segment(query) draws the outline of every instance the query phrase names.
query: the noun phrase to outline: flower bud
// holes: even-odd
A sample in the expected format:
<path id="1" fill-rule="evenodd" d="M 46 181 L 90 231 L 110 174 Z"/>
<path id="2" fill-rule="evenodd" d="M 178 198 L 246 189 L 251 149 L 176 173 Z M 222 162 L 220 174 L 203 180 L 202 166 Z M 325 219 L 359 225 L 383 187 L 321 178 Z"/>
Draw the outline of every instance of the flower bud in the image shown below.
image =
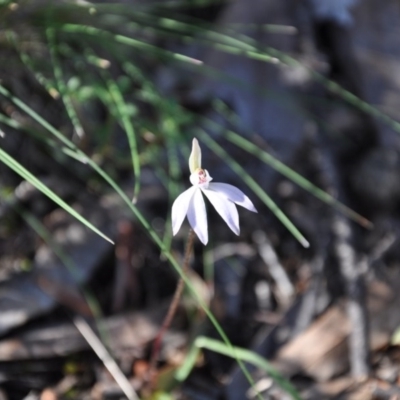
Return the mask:
<path id="1" fill-rule="evenodd" d="M 189 168 L 192 175 L 196 170 L 201 169 L 201 150 L 198 142 L 196 138 L 194 138 L 192 144 L 192 151 L 189 158 Z"/>

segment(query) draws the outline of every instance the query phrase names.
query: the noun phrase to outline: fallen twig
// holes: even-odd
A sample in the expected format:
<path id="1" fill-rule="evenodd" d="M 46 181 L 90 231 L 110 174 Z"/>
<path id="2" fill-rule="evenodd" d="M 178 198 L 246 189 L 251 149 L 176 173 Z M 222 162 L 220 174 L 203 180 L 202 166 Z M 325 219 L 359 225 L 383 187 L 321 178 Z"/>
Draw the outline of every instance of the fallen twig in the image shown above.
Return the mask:
<path id="1" fill-rule="evenodd" d="M 76 327 L 89 344 L 108 370 L 129 400 L 140 400 L 133 388 L 131 384 L 119 367 L 106 348 L 100 340 L 87 322 L 83 318 L 79 316 L 74 316 L 73 321 Z"/>

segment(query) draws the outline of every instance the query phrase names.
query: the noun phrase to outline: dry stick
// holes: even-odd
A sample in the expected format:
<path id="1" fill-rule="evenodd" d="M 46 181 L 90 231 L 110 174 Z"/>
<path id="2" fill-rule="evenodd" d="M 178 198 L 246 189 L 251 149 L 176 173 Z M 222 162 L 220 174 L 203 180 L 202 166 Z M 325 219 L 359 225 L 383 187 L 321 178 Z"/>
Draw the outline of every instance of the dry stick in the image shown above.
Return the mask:
<path id="1" fill-rule="evenodd" d="M 162 340 L 165 332 L 169 327 L 175 314 L 180 301 L 181 296 L 184 288 L 184 281 L 182 277 L 180 277 L 177 286 L 171 303 L 168 310 L 167 314 L 157 335 L 154 341 L 150 361 L 150 363 L 147 375 L 147 379 L 151 389 L 152 383 L 152 379 L 155 369 L 157 361 L 160 351 Z M 195 235 L 194 231 L 190 229 L 187 242 L 183 264 L 182 271 L 185 275 L 189 269 L 189 264 L 193 246 Z"/>
<path id="2" fill-rule="evenodd" d="M 76 327 L 92 348 L 104 364 L 119 386 L 129 400 L 139 400 L 139 398 L 134 390 L 132 386 L 106 348 L 90 326 L 81 316 L 78 315 L 73 318 L 73 321 Z"/>
<path id="3" fill-rule="evenodd" d="M 260 230 L 253 233 L 253 238 L 258 248 L 258 251 L 261 257 L 268 268 L 270 274 L 275 281 L 278 289 L 278 295 L 280 302 L 283 306 L 287 306 L 294 293 L 294 288 L 284 268 L 280 262 L 278 257 L 266 234 Z"/>
<path id="4" fill-rule="evenodd" d="M 369 370 L 369 337 L 368 316 L 366 306 L 366 293 L 364 272 L 366 269 L 365 260 L 358 260 L 357 253 L 352 243 L 353 230 L 350 222 L 342 215 L 336 211 L 333 211 L 332 220 L 332 227 L 334 239 L 334 250 L 339 267 L 340 273 L 344 281 L 346 294 L 347 295 L 346 310 L 351 326 L 351 330 L 349 340 L 349 354 L 351 374 L 355 379 L 362 379 L 368 376 Z M 315 149 L 317 157 L 311 157 L 312 160 L 316 160 L 317 164 L 315 164 L 326 191 L 342 193 L 341 187 L 332 158 L 325 152 L 318 151 L 318 146 Z M 322 249 L 328 246 L 321 231 L 317 238 L 322 241 L 320 246 Z M 338 196 L 340 200 L 342 196 Z M 326 261 L 326 253 L 324 257 Z"/>
<path id="5" fill-rule="evenodd" d="M 356 257 L 355 251 L 350 242 L 351 238 L 351 227 L 348 221 L 340 215 L 336 215 L 333 226 L 335 237 L 335 248 L 337 257 L 342 275 L 345 281 L 347 296 L 347 312 L 351 325 L 351 331 L 349 340 L 350 354 L 350 364 L 352 376 L 357 379 L 365 379 L 369 373 L 369 338 L 368 319 L 365 301 L 366 294 L 365 283 L 363 277 L 363 272 L 366 268 Z"/>

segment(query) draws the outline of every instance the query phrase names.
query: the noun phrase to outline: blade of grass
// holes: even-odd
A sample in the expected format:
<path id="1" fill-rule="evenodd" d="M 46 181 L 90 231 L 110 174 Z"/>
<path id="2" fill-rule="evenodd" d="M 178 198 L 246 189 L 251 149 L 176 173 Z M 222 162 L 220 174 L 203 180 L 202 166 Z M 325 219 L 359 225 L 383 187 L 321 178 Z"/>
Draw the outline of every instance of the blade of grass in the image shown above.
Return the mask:
<path id="1" fill-rule="evenodd" d="M 273 55 L 286 65 L 304 68 L 309 72 L 314 79 L 322 84 L 327 90 L 340 96 L 343 100 L 370 115 L 379 119 L 394 130 L 396 132 L 400 134 L 400 123 L 374 106 L 368 103 L 347 90 L 337 83 L 327 78 L 323 75 L 306 66 L 294 58 L 276 49 L 268 47 L 266 51 Z"/>
<path id="2" fill-rule="evenodd" d="M 35 187 L 44 194 L 79 221 L 94 232 L 109 242 L 115 244 L 109 237 L 104 234 L 66 203 L 55 193 L 51 190 L 38 179 L 19 163 L 2 149 L 0 147 L 0 161 L 6 165 L 16 173 Z"/>
<path id="3" fill-rule="evenodd" d="M 0 123 L 7 125 L 12 128 L 29 133 L 29 134 L 37 140 L 47 145 L 48 146 L 55 146 L 55 141 L 53 138 L 43 137 L 44 136 L 40 134 L 42 133 L 37 132 L 31 127 L 25 125 L 14 119 L 6 117 L 6 116 L 0 113 Z"/>
<path id="4" fill-rule="evenodd" d="M 12 128 L 17 129 L 22 129 L 22 125 L 17 121 L 15 119 L 9 118 L 3 114 L 0 113 L 0 122 L 5 124 Z"/>
<path id="5" fill-rule="evenodd" d="M 60 28 L 63 32 L 83 34 L 94 36 L 99 40 L 104 39 L 111 39 L 118 43 L 120 43 L 134 47 L 141 50 L 150 51 L 160 56 L 166 57 L 170 59 L 186 62 L 192 64 L 201 64 L 201 61 L 195 59 L 181 54 L 172 52 L 139 40 L 135 39 L 119 34 L 114 34 L 105 30 L 94 27 L 75 24 L 63 24 Z"/>
<path id="6" fill-rule="evenodd" d="M 193 25 L 190 33 L 199 33 L 194 31 L 198 31 L 206 35 L 206 37 L 183 36 L 184 30 L 180 29 L 182 24 L 179 21 L 161 17 L 156 19 L 152 16 L 145 16 L 147 17 L 151 17 L 151 21 L 155 22 L 158 26 L 152 27 L 146 26 L 147 29 L 164 38 L 167 37 L 178 39 L 186 44 L 206 45 L 216 50 L 218 50 L 235 55 L 242 55 L 256 59 L 261 56 L 263 61 L 267 61 L 275 64 L 280 61 L 275 57 L 263 55 L 247 46 L 242 45 L 241 47 L 234 46 L 223 42 L 231 41 L 230 38 L 212 31 L 208 31 L 204 29 L 194 29 Z M 143 27 L 137 23 L 131 23 L 129 26 L 136 28 L 139 33 Z M 168 29 L 175 29 L 178 28 L 177 32 L 172 32 Z M 139 15 L 142 13 L 136 13 Z M 147 21 L 150 18 L 146 18 Z"/>
<path id="7" fill-rule="evenodd" d="M 257 31 L 263 31 L 276 34 L 293 35 L 298 34 L 298 29 L 294 26 L 290 25 L 270 24 L 243 23 L 242 23 L 231 23 L 226 26 L 233 31 L 236 28 L 244 28 L 247 32 L 248 30 Z"/>
<path id="8" fill-rule="evenodd" d="M 26 53 L 21 50 L 17 44 L 16 38 L 12 35 L 8 35 L 8 40 L 13 43 L 15 48 L 19 54 L 21 60 L 25 66 L 29 69 L 36 79 L 46 90 L 54 99 L 57 99 L 59 95 L 59 91 L 55 87 L 54 83 L 52 81 L 45 77 L 43 73 L 39 71 L 34 67 L 34 63 L 31 57 Z"/>
<path id="9" fill-rule="evenodd" d="M 248 140 L 232 131 L 226 131 L 224 135 L 225 138 L 240 148 L 259 158 L 262 161 L 269 165 L 277 171 L 325 203 L 332 206 L 351 219 L 357 222 L 362 226 L 369 229 L 372 229 L 373 225 L 369 220 L 354 211 L 337 200 L 332 196 L 318 187 L 290 168 L 270 154 Z"/>
<path id="10" fill-rule="evenodd" d="M 223 342 L 203 336 L 196 338 L 189 353 L 186 358 L 184 364 L 176 371 L 175 378 L 179 381 L 185 380 L 193 368 L 198 356 L 200 349 L 204 348 L 232 358 L 239 357 L 242 361 L 250 363 L 266 372 L 286 393 L 290 394 L 293 399 L 297 400 L 301 400 L 301 396 L 289 381 L 282 376 L 268 361 L 253 351 L 238 347 L 228 348 Z"/>
<path id="11" fill-rule="evenodd" d="M 176 147 L 171 139 L 172 136 L 167 133 L 172 133 L 173 129 L 175 132 L 177 128 L 174 123 L 172 118 L 167 118 L 166 121 L 170 121 L 170 123 L 167 122 L 165 127 L 166 131 L 167 150 L 168 162 L 168 194 L 169 206 L 172 207 L 172 203 L 181 191 L 181 187 L 178 183 L 181 179 L 181 170 L 178 159 L 178 155 L 176 149 Z M 171 230 L 166 230 L 163 240 L 166 248 L 170 249 L 172 242 L 173 237 Z M 171 226 L 171 216 L 172 215 L 168 214 L 167 226 Z"/>
<path id="12" fill-rule="evenodd" d="M 56 129 L 37 113 L 18 98 L 10 93 L 4 86 L 0 84 L 0 94 L 6 97 L 33 119 L 41 125 L 59 140 L 65 145 L 70 148 L 74 149 L 76 146 L 64 136 L 61 132 Z"/>
<path id="13" fill-rule="evenodd" d="M 84 130 L 80 122 L 77 114 L 73 106 L 72 100 L 68 92 L 67 86 L 64 81 L 62 69 L 57 55 L 55 35 L 55 31 L 51 28 L 47 28 L 46 31 L 47 38 L 51 56 L 51 60 L 53 65 L 54 75 L 55 76 L 58 88 L 58 91 L 61 95 L 67 114 L 73 125 L 77 136 L 82 139 L 85 134 Z"/>
<path id="14" fill-rule="evenodd" d="M 208 286 L 209 286 L 209 290 L 211 291 L 210 297 L 213 297 L 214 290 L 214 286 L 215 268 L 214 263 L 213 252 L 209 250 L 204 249 L 203 254 L 203 259 L 204 279 Z"/>
<path id="15" fill-rule="evenodd" d="M 103 69 L 102 74 L 110 94 L 116 106 L 116 109 L 127 136 L 131 154 L 133 171 L 135 179 L 132 203 L 136 203 L 140 188 L 140 178 L 141 172 L 140 161 L 135 130 L 131 121 L 131 116 L 128 107 L 118 86 L 108 73 Z"/>

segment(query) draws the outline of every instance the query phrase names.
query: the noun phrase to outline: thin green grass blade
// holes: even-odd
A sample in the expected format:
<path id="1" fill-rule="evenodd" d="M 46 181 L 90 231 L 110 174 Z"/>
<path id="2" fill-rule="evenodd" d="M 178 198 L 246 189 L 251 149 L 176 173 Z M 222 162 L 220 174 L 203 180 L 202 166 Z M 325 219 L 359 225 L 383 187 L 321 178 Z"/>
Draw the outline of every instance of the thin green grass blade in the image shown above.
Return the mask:
<path id="1" fill-rule="evenodd" d="M 104 40 L 110 39 L 116 42 L 137 48 L 138 49 L 146 51 L 150 51 L 155 54 L 170 59 L 186 62 L 192 64 L 201 64 L 201 62 L 191 57 L 165 50 L 154 45 L 119 34 L 114 34 L 102 29 L 97 28 L 90 26 L 86 26 L 75 24 L 63 24 L 60 28 L 63 32 L 79 34 L 84 34 L 94 36 L 99 40 L 106 39 Z"/>
<path id="2" fill-rule="evenodd" d="M 37 140 L 49 146 L 54 146 L 55 142 L 56 141 L 52 138 L 45 137 L 30 127 L 25 125 L 14 119 L 8 117 L 2 114 L 0 114 L 0 123 L 2 123 L 14 129 L 27 132 L 33 137 Z M 2 134 L 0 129 L 0 137 L 2 137 Z"/>
<path id="3" fill-rule="evenodd" d="M 0 113 L 0 123 L 3 123 L 8 126 L 15 129 L 22 129 L 22 127 L 20 123 L 14 119 L 6 117 L 5 115 Z"/>
<path id="4" fill-rule="evenodd" d="M 192 349 L 189 353 L 183 365 L 177 372 L 175 376 L 177 380 L 182 381 L 187 378 L 190 372 L 193 368 L 199 353 L 199 349 L 204 348 L 232 358 L 240 358 L 242 361 L 250 363 L 266 372 L 279 386 L 295 400 L 301 400 L 301 396 L 291 383 L 286 379 L 265 359 L 256 353 L 252 351 L 238 347 L 228 348 L 223 342 L 203 336 L 196 338 L 193 344 Z"/>
<path id="5" fill-rule="evenodd" d="M 260 53 L 247 44 L 231 37 L 209 29 L 189 24 L 176 20 L 168 18 L 145 14 L 145 13 L 138 12 L 134 15 L 140 16 L 145 23 L 153 23 L 157 25 L 150 28 L 161 36 L 171 36 L 177 38 L 186 43 L 193 43 L 206 45 L 216 50 L 218 50 L 235 55 L 241 55 L 256 59 L 260 56 L 263 61 L 274 63 L 280 62 L 277 58 Z M 201 33 L 204 37 L 183 36 L 184 33 L 193 35 Z M 139 24 L 135 23 L 138 29 L 143 28 Z M 166 31 L 162 29 L 169 29 Z"/>
<path id="6" fill-rule="evenodd" d="M 299 61 L 292 57 L 276 49 L 268 47 L 265 51 L 277 58 L 285 65 L 305 68 L 315 80 L 319 82 L 329 91 L 338 95 L 349 104 L 353 105 L 358 109 L 370 115 L 379 119 L 394 130 L 395 132 L 400 134 L 400 123 L 381 111 L 376 107 L 368 103 L 347 90 L 337 83 L 325 77 L 325 76 L 306 66 Z"/>
<path id="7" fill-rule="evenodd" d="M 15 48 L 19 55 L 22 62 L 35 77 L 36 79 L 45 89 L 53 98 L 57 98 L 59 95 L 59 93 L 55 86 L 54 82 L 45 77 L 43 73 L 39 71 L 34 67 L 34 63 L 31 57 L 20 49 L 16 42 L 16 40 L 12 35 L 8 35 L 9 42 L 12 42 Z"/>
<path id="8" fill-rule="evenodd" d="M 58 90 L 61 95 L 67 114 L 73 125 L 76 134 L 81 140 L 85 134 L 84 130 L 76 112 L 74 108 L 73 104 L 63 77 L 63 73 L 57 54 L 55 32 L 53 28 L 47 28 L 46 33 L 49 46 L 54 73 L 57 82 Z"/>
<path id="9" fill-rule="evenodd" d="M 110 94 L 116 106 L 117 112 L 127 136 L 130 148 L 132 162 L 133 172 L 135 179 L 134 186 L 134 190 L 132 202 L 136 203 L 140 188 L 140 181 L 141 171 L 140 160 L 135 130 L 131 121 L 131 116 L 128 107 L 118 86 L 108 73 L 102 70 L 102 74 Z"/>
<path id="10" fill-rule="evenodd" d="M 210 250 L 204 249 L 203 253 L 204 279 L 208 286 L 210 290 L 213 289 L 214 285 L 215 268 L 214 265 L 213 253 Z"/>
<path id="11" fill-rule="evenodd" d="M 262 31 L 276 34 L 289 35 L 294 35 L 298 33 L 298 29 L 294 26 L 290 25 L 270 24 L 265 24 L 243 23 L 231 23 L 225 26 L 232 31 L 238 28 L 244 29 L 247 31 L 251 30 L 252 31 L 258 31 L 256 32 Z"/>
<path id="12" fill-rule="evenodd" d="M 173 203 L 173 202 L 181 192 L 181 188 L 178 183 L 181 178 L 181 171 L 178 159 L 176 148 L 170 135 L 167 134 L 166 137 L 167 145 L 168 167 L 168 192 L 169 204 L 171 208 Z M 163 241 L 166 248 L 170 249 L 172 242 L 173 237 L 171 230 L 166 230 Z M 166 130 L 176 128 L 171 120 L 171 124 L 167 124 Z M 167 226 L 171 226 L 171 216 L 172 215 L 168 214 Z"/>
<path id="13" fill-rule="evenodd" d="M 51 190 L 32 174 L 13 158 L 0 148 L 0 161 L 2 162 L 16 173 L 35 187 L 54 202 L 70 214 L 87 227 L 109 242 L 114 244 L 114 242 L 78 213 L 71 207 L 66 203 L 55 193 Z"/>
<path id="14" fill-rule="evenodd" d="M 64 136 L 61 132 L 56 129 L 37 113 L 18 98 L 10 93 L 4 86 L 0 84 L 0 94 L 6 97 L 14 103 L 18 107 L 22 110 L 28 115 L 35 120 L 65 145 L 70 148 L 74 149 L 76 146 Z"/>
<path id="15" fill-rule="evenodd" d="M 306 238 L 301 233 L 283 212 L 258 184 L 245 170 L 239 163 L 232 159 L 224 149 L 206 133 L 202 130 L 198 129 L 199 137 L 209 148 L 229 165 L 248 186 L 264 203 L 300 243 L 303 247 L 308 248 L 310 245 Z"/>
<path id="16" fill-rule="evenodd" d="M 354 211 L 336 199 L 328 193 L 319 188 L 308 180 L 270 154 L 243 137 L 232 131 L 226 131 L 223 136 L 231 142 L 242 149 L 257 157 L 262 161 L 269 165 L 277 171 L 325 203 L 333 207 L 365 228 L 372 229 L 373 225 L 369 220 Z"/>

